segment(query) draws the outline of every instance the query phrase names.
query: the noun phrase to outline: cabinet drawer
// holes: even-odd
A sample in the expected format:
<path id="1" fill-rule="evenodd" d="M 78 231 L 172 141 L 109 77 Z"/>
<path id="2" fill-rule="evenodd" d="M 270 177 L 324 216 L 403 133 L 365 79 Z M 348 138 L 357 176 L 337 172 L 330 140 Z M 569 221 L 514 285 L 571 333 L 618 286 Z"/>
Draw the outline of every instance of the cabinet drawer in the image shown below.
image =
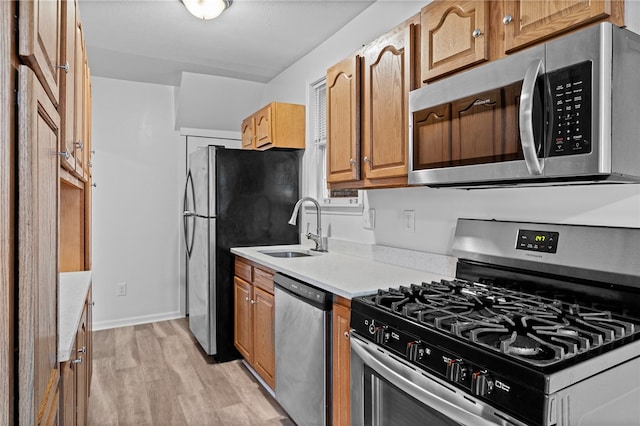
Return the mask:
<path id="1" fill-rule="evenodd" d="M 254 285 L 272 294 L 274 293 L 274 288 L 273 279 L 274 275 L 273 272 L 255 268 L 254 271 Z"/>
<path id="2" fill-rule="evenodd" d="M 239 277 L 248 282 L 253 282 L 252 271 L 252 266 L 244 261 L 240 258 L 235 258 L 235 275 Z"/>

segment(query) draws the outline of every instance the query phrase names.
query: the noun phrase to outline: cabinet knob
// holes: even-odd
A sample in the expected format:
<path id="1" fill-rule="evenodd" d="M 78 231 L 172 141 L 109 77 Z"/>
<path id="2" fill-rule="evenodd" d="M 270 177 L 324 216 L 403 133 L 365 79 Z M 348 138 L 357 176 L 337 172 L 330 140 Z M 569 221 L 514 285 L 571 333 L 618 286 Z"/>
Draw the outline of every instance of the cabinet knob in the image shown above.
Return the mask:
<path id="1" fill-rule="evenodd" d="M 250 298 L 249 297 L 245 297 L 245 301 L 250 301 Z"/>
<path id="2" fill-rule="evenodd" d="M 78 142 L 74 142 L 74 144 L 78 149 L 82 150 L 84 149 L 84 145 L 82 141 L 76 141 Z"/>
<path id="3" fill-rule="evenodd" d="M 349 331 L 345 331 L 344 334 L 344 338 L 347 340 L 349 340 L 350 336 Z"/>
<path id="4" fill-rule="evenodd" d="M 66 151 L 58 152 L 57 151 L 57 155 L 64 157 L 68 161 L 71 155 L 69 151 L 67 149 Z"/>
<path id="5" fill-rule="evenodd" d="M 507 25 L 511 23 L 513 19 L 512 16 L 507 14 L 507 15 L 504 16 L 502 21 L 504 25 Z"/>
<path id="6" fill-rule="evenodd" d="M 60 65 L 56 65 L 55 68 L 62 69 L 66 72 L 64 73 L 68 73 L 70 68 L 69 69 L 69 65 L 68 61 L 64 63 L 66 64 Z"/>
<path id="7" fill-rule="evenodd" d="M 96 186 L 97 188 L 97 184 L 96 183 L 92 183 L 91 186 L 95 188 Z"/>
<path id="8" fill-rule="evenodd" d="M 356 163 L 354 159 L 350 159 L 349 162 L 352 166 L 353 165 Z"/>
<path id="9" fill-rule="evenodd" d="M 257 302 L 256 301 L 252 299 L 250 302 L 252 304 L 256 304 Z"/>
<path id="10" fill-rule="evenodd" d="M 78 353 L 86 353 L 86 347 L 81 347 L 83 348 L 78 349 Z"/>
<path id="11" fill-rule="evenodd" d="M 89 304 L 92 306 L 95 306 L 95 301 L 93 301 Z"/>
<path id="12" fill-rule="evenodd" d="M 363 161 L 369 163 L 370 161 L 368 157 L 366 155 L 363 159 Z"/>
<path id="13" fill-rule="evenodd" d="M 80 357 L 76 359 L 71 361 L 72 364 L 79 364 L 83 362 L 83 358 L 81 357 Z"/>
<path id="14" fill-rule="evenodd" d="M 472 32 L 472 36 L 475 38 L 479 38 L 482 34 L 481 30 L 478 28 L 477 28 Z"/>

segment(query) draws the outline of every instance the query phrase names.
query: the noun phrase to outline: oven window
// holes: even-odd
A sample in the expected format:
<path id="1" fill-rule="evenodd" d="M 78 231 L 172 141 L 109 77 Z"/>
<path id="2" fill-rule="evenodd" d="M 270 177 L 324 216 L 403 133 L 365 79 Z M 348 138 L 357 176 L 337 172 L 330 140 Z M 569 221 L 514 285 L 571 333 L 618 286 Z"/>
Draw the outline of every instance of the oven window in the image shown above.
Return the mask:
<path id="1" fill-rule="evenodd" d="M 413 170 L 435 169 L 447 167 L 506 162 L 524 159 L 520 140 L 519 125 L 519 106 L 522 80 L 510 85 L 470 96 L 437 106 L 413 112 Z M 543 88 L 541 80 L 534 94 L 534 122 L 533 129 L 540 157 L 541 153 L 543 122 L 541 113 Z"/>
<path id="2" fill-rule="evenodd" d="M 460 425 L 405 393 L 385 379 L 380 376 L 372 369 L 365 365 L 364 384 L 364 400 L 365 404 L 364 411 L 364 425 L 378 426 L 425 425 L 434 426 L 449 425 L 460 426 Z"/>

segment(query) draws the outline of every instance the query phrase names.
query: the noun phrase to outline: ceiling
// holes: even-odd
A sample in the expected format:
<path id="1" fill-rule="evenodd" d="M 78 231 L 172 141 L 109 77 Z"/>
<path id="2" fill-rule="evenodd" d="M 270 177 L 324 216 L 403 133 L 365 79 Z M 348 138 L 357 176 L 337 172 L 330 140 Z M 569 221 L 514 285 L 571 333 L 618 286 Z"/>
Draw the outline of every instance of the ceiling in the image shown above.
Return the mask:
<path id="1" fill-rule="evenodd" d="M 203 21 L 191 16 L 179 0 L 79 0 L 79 7 L 92 75 L 127 80 L 179 86 L 182 71 L 187 72 L 220 76 L 265 83 L 269 81 L 332 35 L 374 2 L 365 0 L 234 0 L 231 6 L 216 19 Z"/>

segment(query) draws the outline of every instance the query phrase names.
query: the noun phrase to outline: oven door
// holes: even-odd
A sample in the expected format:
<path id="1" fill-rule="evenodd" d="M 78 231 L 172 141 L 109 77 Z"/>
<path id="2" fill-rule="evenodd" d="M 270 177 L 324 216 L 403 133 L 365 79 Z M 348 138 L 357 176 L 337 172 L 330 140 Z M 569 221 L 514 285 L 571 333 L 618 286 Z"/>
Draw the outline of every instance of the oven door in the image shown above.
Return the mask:
<path id="1" fill-rule="evenodd" d="M 476 426 L 491 425 L 524 425 L 517 420 L 470 396 L 421 370 L 407 364 L 402 360 L 374 344 L 361 339 L 355 333 L 351 333 L 351 425 L 393 425 L 426 424 L 434 426 L 447 425 L 472 425 Z"/>

